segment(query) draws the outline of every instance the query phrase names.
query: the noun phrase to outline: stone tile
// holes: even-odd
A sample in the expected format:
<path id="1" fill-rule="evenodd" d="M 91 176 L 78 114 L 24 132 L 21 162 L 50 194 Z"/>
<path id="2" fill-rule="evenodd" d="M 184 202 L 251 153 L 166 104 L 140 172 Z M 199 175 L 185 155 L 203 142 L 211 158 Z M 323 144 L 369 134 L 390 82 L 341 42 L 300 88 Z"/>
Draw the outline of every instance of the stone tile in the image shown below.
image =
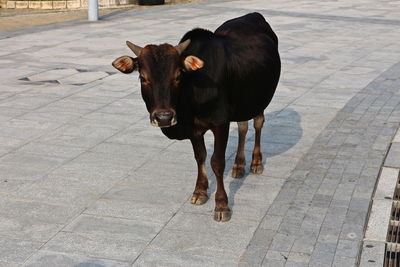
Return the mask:
<path id="1" fill-rule="evenodd" d="M 247 231 L 241 235 L 248 238 L 237 238 L 237 235 L 232 235 L 226 231 L 222 234 L 211 230 L 212 231 L 201 232 L 201 236 L 194 226 L 192 231 L 169 229 L 162 231 L 152 242 L 148 247 L 149 249 L 171 251 L 177 253 L 188 254 L 213 258 L 218 258 L 230 260 L 235 258 L 243 252 L 250 241 L 248 237 L 250 231 Z"/>
<path id="2" fill-rule="evenodd" d="M 264 219 L 262 221 L 260 225 L 260 228 L 272 230 L 278 230 L 283 218 L 282 216 L 268 215 L 266 215 Z"/>
<path id="3" fill-rule="evenodd" d="M 332 264 L 336 247 L 336 244 L 328 243 L 317 243 L 311 257 L 310 264 L 310 266 L 319 265 L 329 266 Z"/>
<path id="4" fill-rule="evenodd" d="M 31 255 L 35 252 L 41 247 L 43 243 L 28 241 L 9 239 L 11 238 L 0 238 L 0 261 L 6 262 L 17 263 L 22 263 Z"/>
<path id="5" fill-rule="evenodd" d="M 90 148 L 104 141 L 104 139 L 102 138 L 87 137 L 77 136 L 60 135 L 56 134 L 48 134 L 36 139 L 37 142 L 46 144 L 50 145 L 63 146 L 69 146 L 83 148 Z"/>
<path id="6" fill-rule="evenodd" d="M 0 266 L 3 267 L 16 267 L 21 266 L 21 264 L 13 262 L 10 262 L 0 261 Z"/>
<path id="7" fill-rule="evenodd" d="M 285 266 L 286 261 L 284 260 L 276 260 L 264 259 L 264 261 L 262 263 L 262 267 L 278 267 L 283 266 L 281 267 Z"/>
<path id="8" fill-rule="evenodd" d="M 213 233 L 222 232 L 234 235 L 243 234 L 243 238 L 247 238 L 250 242 L 251 236 L 246 235 L 252 235 L 256 229 L 258 223 L 251 220 L 245 220 L 241 218 L 233 217 L 230 221 L 230 227 L 228 228 L 223 224 L 217 224 L 213 219 L 213 213 L 206 215 L 192 213 L 182 212 L 178 212 L 169 222 L 164 229 L 169 229 L 185 231 L 193 231 L 194 228 L 199 232 L 215 232 Z M 241 230 L 244 225 L 246 230 L 245 233 Z M 194 224 L 197 227 L 193 228 Z"/>
<path id="9" fill-rule="evenodd" d="M 267 247 L 263 247 L 252 245 L 250 244 L 246 249 L 246 251 L 240 255 L 239 260 L 239 266 L 260 266 L 262 263 L 266 254 L 268 249 Z"/>
<path id="10" fill-rule="evenodd" d="M 335 267 L 348 266 L 356 266 L 356 258 L 340 257 L 335 256 L 332 267 L 333 266 Z"/>
<path id="11" fill-rule="evenodd" d="M 341 239 L 356 240 L 362 240 L 362 239 L 364 235 L 364 227 L 359 225 L 360 224 L 352 223 L 346 223 L 346 221 L 343 225 L 342 230 L 340 236 Z"/>
<path id="12" fill-rule="evenodd" d="M 397 130 L 397 131 L 394 138 L 393 137 L 393 142 L 396 143 L 400 143 L 400 130 Z"/>
<path id="13" fill-rule="evenodd" d="M 136 258 L 147 243 L 143 241 L 121 239 L 123 240 L 116 239 L 111 236 L 107 237 L 76 233 L 64 232 L 60 232 L 43 246 L 43 250 L 53 252 L 62 253 L 83 255 L 96 258 L 105 258 L 109 259 L 129 262 Z"/>
<path id="14" fill-rule="evenodd" d="M 103 179 L 107 178 L 114 181 L 114 183 L 120 180 L 120 178 L 124 177 L 129 173 L 129 168 L 123 168 L 120 166 L 112 166 L 109 164 L 101 164 L 94 161 L 90 162 L 89 160 L 85 162 L 81 162 L 76 160 L 64 164 L 55 170 L 51 172 L 51 174 L 63 176 L 67 177 L 69 176 L 85 178 L 90 179 Z"/>
<path id="15" fill-rule="evenodd" d="M 383 265 L 385 256 L 385 243 L 381 242 L 369 241 L 364 241 L 363 245 L 360 262 L 360 266 L 379 266 Z"/>
<path id="16" fill-rule="evenodd" d="M 8 148 L 17 148 L 25 144 L 26 142 L 25 140 L 13 137 L 5 136 L 0 136 L 0 141 L 2 146 Z"/>
<path id="17" fill-rule="evenodd" d="M 82 214 L 64 228 L 63 231 L 98 236 L 111 237 L 120 240 L 140 240 L 147 241 L 152 239 L 160 231 L 163 224 L 156 223 L 152 223 L 148 221 L 143 221 L 126 219 L 109 217 L 104 217 Z"/>
<path id="18" fill-rule="evenodd" d="M 11 195 L 15 198 L 26 200 L 43 202 L 48 203 L 59 205 L 84 206 L 88 204 L 92 201 L 100 197 L 99 193 L 89 192 L 85 192 L 77 191 L 73 189 L 69 189 L 54 187 L 43 187 L 38 185 L 28 186 L 23 186 Z"/>
<path id="19" fill-rule="evenodd" d="M 159 224 L 166 223 L 178 210 L 181 204 L 173 205 L 159 205 L 151 204 L 143 202 L 136 202 L 123 200 L 113 199 L 98 199 L 85 210 L 84 213 L 90 215 L 101 216 L 105 216 L 129 219 L 136 220 L 159 223 Z"/>
<path id="20" fill-rule="evenodd" d="M 288 261 L 299 263 L 308 263 L 311 257 L 311 254 L 307 253 L 295 252 L 291 251 L 288 258 Z"/>
<path id="21" fill-rule="evenodd" d="M 16 191 L 23 186 L 27 184 L 33 184 L 33 181 L 27 180 L 21 180 L 7 179 L 7 177 L 6 177 L 0 180 L 0 193 L 7 195 Z"/>
<path id="22" fill-rule="evenodd" d="M 375 193 L 374 198 L 377 199 L 393 198 L 393 196 L 394 192 L 393 187 L 394 189 L 398 179 L 399 173 L 398 169 L 383 167 L 381 170 L 381 172 L 377 187 Z"/>
<path id="23" fill-rule="evenodd" d="M 343 257 L 356 258 L 359 250 L 360 248 L 360 244 L 362 244 L 358 241 L 343 240 L 339 240 L 336 251 L 335 256 L 336 257 Z"/>
<path id="24" fill-rule="evenodd" d="M 59 253 L 47 251 L 39 251 L 30 257 L 28 261 L 24 263 L 24 266 L 31 267 L 36 267 L 49 266 L 54 265 L 62 267 L 73 266 L 94 266 L 115 267 L 119 266 L 126 267 L 130 266 L 129 263 L 125 262 L 110 260 L 106 259 L 89 257 L 81 255 L 73 254 Z"/>
<path id="25" fill-rule="evenodd" d="M 69 146 L 64 146 L 50 145 L 39 143 L 34 143 L 32 142 L 22 147 L 15 152 L 20 153 L 18 152 L 22 153 L 47 156 L 49 157 L 64 158 L 68 159 L 73 158 L 84 152 L 86 150 L 83 148 L 81 148 Z"/>
<path id="26" fill-rule="evenodd" d="M 57 80 L 77 73 L 79 72 L 75 69 L 53 69 L 55 70 L 51 70 L 32 75 L 27 78 L 31 81 L 44 81 Z"/>
<path id="27" fill-rule="evenodd" d="M 119 185 L 114 187 L 101 197 L 105 199 L 124 200 L 142 203 L 154 204 L 159 205 L 176 204 L 181 203 L 187 200 L 191 196 L 191 192 L 172 190 L 168 188 L 151 186 L 147 185 L 137 186 L 125 186 Z"/>
<path id="28" fill-rule="evenodd" d="M 5 156 L 0 159 L 0 164 L 13 164 L 18 165 L 21 167 L 27 167 L 30 169 L 34 169 L 45 172 L 55 168 L 65 162 L 65 159 L 54 157 L 50 157 L 42 155 L 37 155 L 22 153 L 12 153 Z"/>
<path id="29" fill-rule="evenodd" d="M 389 150 L 388 154 L 384 163 L 384 166 L 389 167 L 400 168 L 400 143 L 392 143 L 392 144 Z"/>
<path id="30" fill-rule="evenodd" d="M 392 202 L 388 200 L 374 200 L 372 206 L 370 215 L 367 228 L 365 234 L 365 239 L 370 240 L 376 241 L 380 241 L 385 242 L 387 233 L 387 228 L 389 224 L 390 215 L 392 207 Z"/>
<path id="31" fill-rule="evenodd" d="M 74 84 L 76 85 L 89 83 L 99 79 L 101 79 L 108 76 L 108 74 L 104 72 L 99 71 L 97 72 L 83 72 L 71 75 L 72 76 L 64 77 L 57 80 L 62 84 Z"/>
<path id="32" fill-rule="evenodd" d="M 16 164 L 0 164 L 0 172 L 2 176 L 3 181 L 8 180 L 14 179 L 17 180 L 25 180 L 34 181 L 39 179 L 46 175 L 46 174 L 47 173 L 42 170 L 33 169 L 29 166 L 19 166 Z"/>
<path id="33" fill-rule="evenodd" d="M 197 255 L 193 255 L 186 253 L 179 253 L 167 251 L 159 250 L 154 250 L 146 249 L 134 263 L 132 266 L 166 266 L 184 266 L 188 264 L 191 266 L 196 266 L 201 267 L 206 265 L 209 266 L 237 266 L 237 264 L 234 260 L 230 259 L 231 260 L 217 258 L 213 258 L 205 257 Z"/>
<path id="34" fill-rule="evenodd" d="M 270 248 L 272 250 L 283 251 L 287 252 L 290 251 L 295 239 L 295 237 L 284 234 L 279 233 L 275 235 L 271 245 Z"/>

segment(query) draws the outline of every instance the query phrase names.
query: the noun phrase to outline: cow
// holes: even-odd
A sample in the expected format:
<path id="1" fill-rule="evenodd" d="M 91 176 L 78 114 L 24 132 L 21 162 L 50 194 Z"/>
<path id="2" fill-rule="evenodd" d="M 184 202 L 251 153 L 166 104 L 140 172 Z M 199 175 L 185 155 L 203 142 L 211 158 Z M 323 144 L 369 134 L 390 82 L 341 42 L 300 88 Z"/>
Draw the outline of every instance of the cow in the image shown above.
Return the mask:
<path id="1" fill-rule="evenodd" d="M 216 176 L 217 188 L 215 195 L 214 220 L 223 222 L 230 221 L 231 211 L 228 205 L 228 198 L 224 187 L 223 176 L 225 168 L 225 154 L 229 132 L 230 122 L 238 122 L 238 144 L 236 156 L 231 174 L 232 178 L 242 178 L 245 173 L 245 155 L 244 151 L 245 139 L 248 128 L 248 120 L 253 119 L 255 131 L 255 142 L 250 170 L 255 174 L 261 174 L 263 170 L 262 155 L 260 145 L 261 132 L 264 122 L 264 110 L 269 104 L 275 92 L 279 80 L 281 67 L 277 36 L 261 14 L 251 13 L 246 15 L 226 21 L 213 32 L 205 29 L 196 28 L 186 33 L 176 46 L 169 44 L 139 46 L 127 41 L 127 45 L 137 57 L 123 56 L 113 61 L 112 65 L 121 72 L 127 74 L 137 70 L 139 74 L 142 98 L 150 115 L 150 122 L 153 126 L 160 127 L 164 135 L 171 139 L 190 139 L 198 167 L 197 181 L 191 200 L 191 204 L 202 205 L 208 200 L 208 180 L 206 172 L 205 163 L 207 153 L 203 135 L 210 129 L 214 136 L 214 149 L 211 159 L 211 167 Z"/>

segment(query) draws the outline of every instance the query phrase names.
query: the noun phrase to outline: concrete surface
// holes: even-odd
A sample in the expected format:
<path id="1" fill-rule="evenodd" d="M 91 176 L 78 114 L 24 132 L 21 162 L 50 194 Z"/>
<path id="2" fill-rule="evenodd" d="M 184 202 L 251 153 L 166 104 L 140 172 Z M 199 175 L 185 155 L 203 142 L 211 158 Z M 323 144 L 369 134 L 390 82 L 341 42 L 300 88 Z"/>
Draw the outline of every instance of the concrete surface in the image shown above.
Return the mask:
<path id="1" fill-rule="evenodd" d="M 357 266 L 372 194 L 382 163 L 400 122 L 400 46 L 400 7 L 397 1 L 348 1 L 238 0 L 234 1 L 211 1 L 121 13 L 98 22 L 73 21 L 0 34 L 0 177 L 0 266 L 307 266 Z M 276 96 L 265 112 L 267 119 L 262 136 L 265 170 L 261 176 L 249 174 L 239 181 L 229 177 L 237 141 L 236 125 L 232 124 L 227 154 L 228 161 L 225 182 L 233 214 L 230 223 L 217 223 L 212 220 L 213 198 L 204 206 L 192 206 L 189 201 L 196 179 L 196 166 L 189 142 L 168 140 L 155 128 L 151 126 L 138 87 L 137 74 L 125 75 L 117 73 L 110 64 L 116 57 L 131 53 L 125 45 L 126 39 L 140 44 L 169 42 L 175 44 L 186 31 L 195 27 L 214 29 L 225 20 L 254 11 L 262 12 L 279 36 L 283 70 Z M 250 159 L 254 131 L 249 132 L 246 156 Z M 215 179 L 208 168 L 211 185 L 210 194 L 215 192 Z M 207 134 L 207 146 L 211 155 L 212 136 Z M 394 155 L 390 165 L 399 164 Z"/>

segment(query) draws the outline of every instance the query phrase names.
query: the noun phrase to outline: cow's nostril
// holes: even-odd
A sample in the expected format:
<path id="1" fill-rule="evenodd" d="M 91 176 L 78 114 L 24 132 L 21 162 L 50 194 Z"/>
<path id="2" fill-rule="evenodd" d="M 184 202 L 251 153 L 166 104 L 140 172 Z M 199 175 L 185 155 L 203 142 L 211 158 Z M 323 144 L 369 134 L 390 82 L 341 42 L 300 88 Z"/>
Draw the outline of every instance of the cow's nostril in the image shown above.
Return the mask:
<path id="1" fill-rule="evenodd" d="M 159 112 L 155 114 L 155 118 L 159 124 L 165 125 L 170 123 L 173 117 L 173 113 L 171 112 Z"/>

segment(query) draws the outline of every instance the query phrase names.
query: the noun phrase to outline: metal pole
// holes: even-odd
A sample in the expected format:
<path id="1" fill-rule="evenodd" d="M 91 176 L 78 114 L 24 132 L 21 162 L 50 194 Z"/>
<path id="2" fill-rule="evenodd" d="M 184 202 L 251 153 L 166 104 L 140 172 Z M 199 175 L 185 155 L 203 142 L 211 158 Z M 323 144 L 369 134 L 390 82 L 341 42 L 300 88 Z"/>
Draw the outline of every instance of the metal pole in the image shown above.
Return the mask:
<path id="1" fill-rule="evenodd" d="M 97 21 L 98 19 L 98 0 L 88 0 L 88 20 L 91 21 Z"/>

